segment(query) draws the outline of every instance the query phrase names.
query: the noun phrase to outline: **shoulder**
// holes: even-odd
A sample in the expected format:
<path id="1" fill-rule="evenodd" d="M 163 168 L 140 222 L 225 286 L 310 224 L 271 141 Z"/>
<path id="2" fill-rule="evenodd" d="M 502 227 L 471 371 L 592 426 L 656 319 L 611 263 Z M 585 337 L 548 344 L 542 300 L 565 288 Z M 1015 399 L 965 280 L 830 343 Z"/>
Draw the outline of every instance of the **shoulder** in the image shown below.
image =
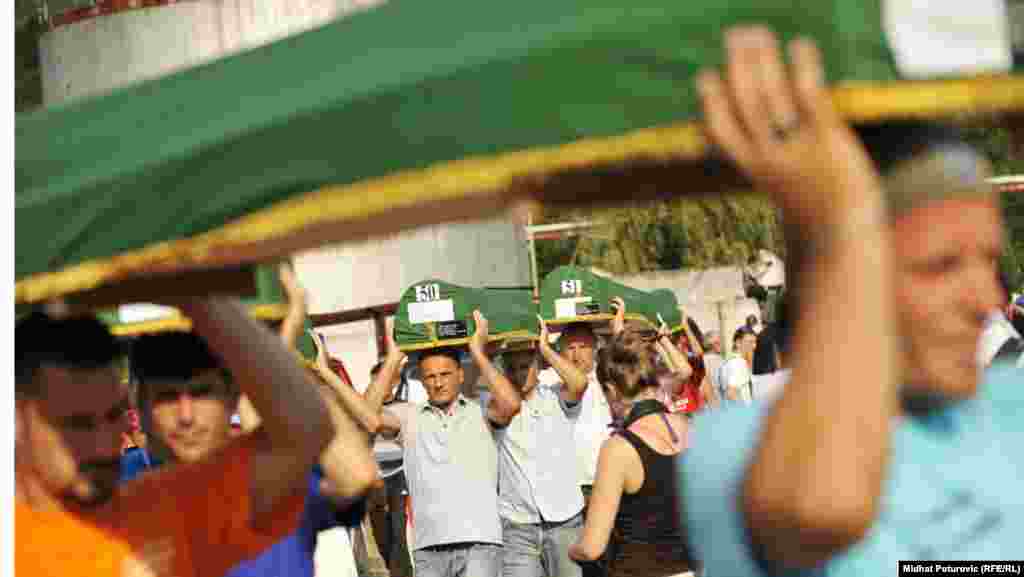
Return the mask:
<path id="1" fill-rule="evenodd" d="M 1006 409 L 1013 412 L 1024 407 L 1024 368 L 1019 367 L 1013 359 L 1007 361 L 998 361 L 985 371 L 979 388 L 978 397 L 983 402 L 1000 409 Z"/>
<path id="2" fill-rule="evenodd" d="M 638 453 L 630 441 L 621 434 L 616 433 L 612 435 L 603 442 L 600 453 L 602 458 L 610 459 L 618 461 L 619 460 L 638 457 Z"/>
<path id="3" fill-rule="evenodd" d="M 549 367 L 542 370 L 538 373 L 538 386 L 557 386 L 561 384 L 561 379 L 557 372 L 551 367 Z"/>
<path id="4" fill-rule="evenodd" d="M 384 410 L 390 413 L 404 423 L 413 416 L 420 405 L 409 402 L 396 402 L 388 405 L 384 407 Z"/>

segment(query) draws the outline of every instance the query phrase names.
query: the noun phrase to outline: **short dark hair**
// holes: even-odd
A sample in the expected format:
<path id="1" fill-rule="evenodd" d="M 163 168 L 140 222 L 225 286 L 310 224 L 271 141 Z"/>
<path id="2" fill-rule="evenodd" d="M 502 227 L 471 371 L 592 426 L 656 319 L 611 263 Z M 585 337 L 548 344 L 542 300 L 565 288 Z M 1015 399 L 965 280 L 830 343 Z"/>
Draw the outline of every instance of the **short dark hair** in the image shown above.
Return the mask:
<path id="1" fill-rule="evenodd" d="M 737 342 L 747 335 L 756 336 L 754 332 L 746 325 L 743 325 L 736 330 L 733 337 L 733 343 Z"/>
<path id="2" fill-rule="evenodd" d="M 425 359 L 438 356 L 446 357 L 454 361 L 456 364 L 461 366 L 462 358 L 462 353 L 457 347 L 442 347 L 426 350 L 420 353 L 417 364 L 421 364 Z"/>
<path id="3" fill-rule="evenodd" d="M 557 344 L 560 350 L 565 339 L 572 335 L 579 334 L 589 335 L 594 341 L 596 345 L 597 341 L 597 337 L 595 332 L 590 323 L 578 321 L 566 324 L 562 329 L 558 338 Z"/>
<path id="4" fill-rule="evenodd" d="M 65 319 L 54 319 L 40 311 L 36 311 L 19 321 L 15 328 L 15 362 L 16 394 L 36 396 L 42 392 L 35 382 L 36 371 L 46 365 L 75 369 L 96 369 L 112 364 L 121 352 L 121 348 L 106 326 L 93 316 L 77 317 Z"/>
<path id="5" fill-rule="evenodd" d="M 139 384 L 140 406 L 148 399 L 147 384 L 154 380 L 165 380 L 186 381 L 205 371 L 220 369 L 232 395 L 240 394 L 233 385 L 229 372 L 224 370 L 220 362 L 211 352 L 203 339 L 192 333 L 169 332 L 142 336 L 134 342 L 131 352 L 131 372 Z"/>

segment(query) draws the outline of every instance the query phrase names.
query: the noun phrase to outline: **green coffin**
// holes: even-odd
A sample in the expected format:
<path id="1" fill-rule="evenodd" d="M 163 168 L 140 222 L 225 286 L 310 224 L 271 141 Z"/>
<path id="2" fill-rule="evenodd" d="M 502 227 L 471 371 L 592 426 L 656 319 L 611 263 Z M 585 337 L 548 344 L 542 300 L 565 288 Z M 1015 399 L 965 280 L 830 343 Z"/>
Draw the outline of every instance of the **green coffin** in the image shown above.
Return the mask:
<path id="1" fill-rule="evenodd" d="M 275 265 L 256 266 L 253 271 L 254 278 L 253 283 L 257 290 L 257 295 L 240 299 L 253 318 L 273 323 L 283 320 L 289 310 Z M 164 332 L 178 332 L 191 330 L 191 320 L 176 312 L 164 317 L 141 321 L 122 318 L 118 309 L 97 311 L 96 316 L 108 326 L 114 335 L 128 337 Z M 299 337 L 296 347 L 306 358 L 315 358 L 315 349 L 311 337 L 305 333 Z M 313 327 L 307 318 L 305 322 L 307 330 Z"/>
<path id="2" fill-rule="evenodd" d="M 463 287 L 436 280 L 427 280 L 411 286 L 404 292 L 399 304 L 395 319 L 395 340 L 402 351 L 413 351 L 440 347 L 465 345 L 477 329 L 473 317 L 473 310 L 480 310 L 489 323 L 490 342 L 513 338 L 518 339 L 537 338 L 537 310 L 530 290 L 516 289 L 483 289 Z"/>
<path id="3" fill-rule="evenodd" d="M 102 96 L 19 116 L 15 122 L 16 300 L 29 303 L 94 290 L 130 279 L 199 272 L 278 258 L 296 250 L 439 222 L 495 214 L 525 195 L 546 202 L 607 202 L 645 196 L 724 190 L 742 184 L 728 165 L 704 164 L 705 144 L 698 126 L 693 77 L 700 68 L 720 64 L 723 27 L 740 22 L 764 22 L 787 38 L 809 34 L 821 44 L 840 111 L 859 122 L 1018 110 L 1024 107 L 1024 81 L 1012 75 L 902 83 L 882 29 L 880 0 L 802 0 L 782 3 L 757 0 L 643 1 L 525 0 L 506 2 L 393 0 L 379 7 L 270 45 Z"/>
<path id="4" fill-rule="evenodd" d="M 654 300 L 658 305 L 660 314 L 672 333 L 683 329 L 683 321 L 677 297 L 673 291 L 669 289 L 656 289 L 649 292 L 650 298 Z"/>
<path id="5" fill-rule="evenodd" d="M 671 290 L 648 292 L 632 288 L 607 278 L 595 274 L 586 269 L 570 266 L 562 266 L 549 273 L 541 283 L 540 296 L 540 314 L 548 322 L 554 324 L 607 321 L 614 317 L 614 312 L 610 304 L 614 297 L 622 298 L 626 306 L 626 320 L 642 322 L 651 328 L 657 328 L 659 313 L 671 329 L 681 324 L 677 300 Z"/>

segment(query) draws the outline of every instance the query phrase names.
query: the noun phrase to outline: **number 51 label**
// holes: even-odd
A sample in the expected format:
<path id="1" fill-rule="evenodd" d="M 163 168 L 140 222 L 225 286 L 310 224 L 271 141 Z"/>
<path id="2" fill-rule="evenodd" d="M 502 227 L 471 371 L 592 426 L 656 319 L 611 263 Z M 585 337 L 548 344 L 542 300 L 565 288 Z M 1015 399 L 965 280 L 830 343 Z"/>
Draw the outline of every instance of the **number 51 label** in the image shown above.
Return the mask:
<path id="1" fill-rule="evenodd" d="M 561 283 L 561 293 L 564 295 L 573 295 L 582 294 L 582 282 L 579 280 L 563 280 Z"/>

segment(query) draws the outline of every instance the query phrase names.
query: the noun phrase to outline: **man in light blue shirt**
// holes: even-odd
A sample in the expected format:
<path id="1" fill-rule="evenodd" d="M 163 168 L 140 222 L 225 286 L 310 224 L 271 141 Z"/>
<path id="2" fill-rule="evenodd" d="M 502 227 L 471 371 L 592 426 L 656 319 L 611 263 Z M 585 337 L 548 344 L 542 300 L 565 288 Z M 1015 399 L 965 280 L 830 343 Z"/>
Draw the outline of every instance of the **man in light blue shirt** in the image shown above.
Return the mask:
<path id="1" fill-rule="evenodd" d="M 709 135 L 753 180 L 782 206 L 787 224 L 788 262 L 797 272 L 798 312 L 792 347 L 792 377 L 778 401 L 698 416 L 689 450 L 679 462 L 688 544 L 711 575 L 896 575 L 899 560 L 1020 558 L 1024 526 L 1024 498 L 1018 482 L 1024 472 L 1024 425 L 1018 415 L 1024 400 L 1015 368 L 996 367 L 981 381 L 976 347 L 987 315 L 1002 303 L 995 268 L 1003 243 L 998 199 L 986 181 L 992 167 L 953 133 L 925 126 L 876 126 L 860 131 L 884 176 L 885 189 L 863 150 L 834 110 L 821 84 L 820 56 L 810 43 L 799 39 L 790 45 L 791 69 L 786 73 L 774 35 L 760 27 L 727 32 L 727 83 L 716 73 L 703 73 L 698 80 Z"/>

